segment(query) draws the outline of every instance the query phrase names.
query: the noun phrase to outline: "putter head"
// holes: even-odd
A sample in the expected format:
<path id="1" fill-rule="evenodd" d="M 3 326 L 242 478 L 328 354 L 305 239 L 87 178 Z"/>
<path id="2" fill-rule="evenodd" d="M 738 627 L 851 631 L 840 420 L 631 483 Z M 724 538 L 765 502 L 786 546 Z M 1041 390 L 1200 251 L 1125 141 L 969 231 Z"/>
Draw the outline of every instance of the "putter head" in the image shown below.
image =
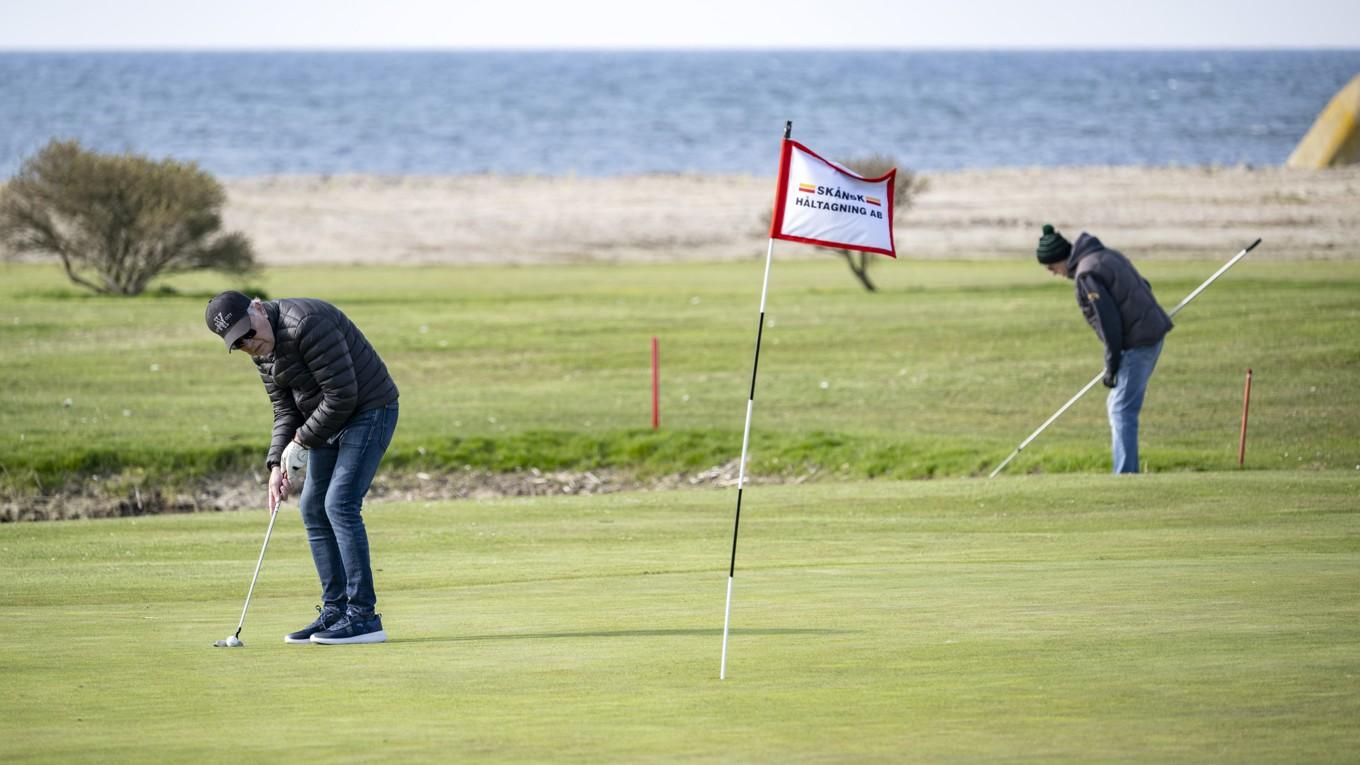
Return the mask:
<path id="1" fill-rule="evenodd" d="M 217 641 L 213 644 L 216 647 L 243 647 L 244 645 L 240 639 L 233 635 L 225 639 Z"/>

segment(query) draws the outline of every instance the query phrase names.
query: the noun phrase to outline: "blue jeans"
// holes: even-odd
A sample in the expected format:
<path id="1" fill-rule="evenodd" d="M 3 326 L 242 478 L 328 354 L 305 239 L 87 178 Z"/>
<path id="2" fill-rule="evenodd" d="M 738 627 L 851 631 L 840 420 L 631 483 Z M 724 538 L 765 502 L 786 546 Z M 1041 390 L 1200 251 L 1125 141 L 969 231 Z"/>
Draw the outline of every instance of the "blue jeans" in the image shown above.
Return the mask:
<path id="1" fill-rule="evenodd" d="M 1138 435 L 1140 414 L 1146 389 L 1164 343 L 1160 341 L 1154 345 L 1127 349 L 1122 352 L 1115 388 L 1111 389 L 1107 401 L 1107 407 L 1112 437 L 1113 473 L 1139 473 Z"/>
<path id="2" fill-rule="evenodd" d="M 398 418 L 398 403 L 393 403 L 357 413 L 330 443 L 310 450 L 306 477 L 299 501 L 302 518 L 321 585 L 324 606 L 345 612 L 347 608 L 365 615 L 372 614 L 376 606 L 376 596 L 370 563 L 368 539 L 361 514 L 363 501 L 395 430 Z"/>

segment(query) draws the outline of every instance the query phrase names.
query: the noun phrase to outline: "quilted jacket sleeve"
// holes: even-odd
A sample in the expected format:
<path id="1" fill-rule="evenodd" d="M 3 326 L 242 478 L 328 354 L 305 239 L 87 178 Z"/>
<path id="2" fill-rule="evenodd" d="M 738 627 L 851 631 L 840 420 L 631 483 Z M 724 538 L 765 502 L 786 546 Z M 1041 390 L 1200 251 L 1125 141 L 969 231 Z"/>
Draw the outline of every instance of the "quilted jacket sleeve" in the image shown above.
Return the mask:
<path id="1" fill-rule="evenodd" d="M 256 362 L 257 368 L 273 408 L 274 422 L 271 441 L 266 460 L 266 466 L 270 468 L 281 463 L 281 453 L 304 420 L 290 392 L 275 383 L 272 372 L 272 363 Z"/>
<path id="2" fill-rule="evenodd" d="M 359 398 L 359 389 L 353 361 L 345 335 L 333 319 L 324 314 L 312 314 L 304 319 L 299 329 L 299 350 L 303 361 L 322 391 L 322 400 L 298 430 L 298 441 L 310 448 L 321 446 L 340 432 L 356 411 Z"/>

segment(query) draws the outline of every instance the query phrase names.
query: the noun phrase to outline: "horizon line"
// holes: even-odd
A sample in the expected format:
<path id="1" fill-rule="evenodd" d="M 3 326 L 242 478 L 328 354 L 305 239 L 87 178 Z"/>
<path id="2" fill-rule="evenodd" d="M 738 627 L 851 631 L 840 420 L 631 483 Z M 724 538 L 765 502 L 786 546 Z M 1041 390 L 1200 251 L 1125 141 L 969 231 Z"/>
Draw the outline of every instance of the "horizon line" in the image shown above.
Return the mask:
<path id="1" fill-rule="evenodd" d="M 0 47 L 0 54 L 15 53 L 541 53 L 584 53 L 711 52 L 715 53 L 838 52 L 950 52 L 971 53 L 1156 52 L 1360 52 L 1360 45 L 1246 44 L 1242 45 L 1194 44 L 1123 45 L 1119 46 L 1094 44 L 1069 46 L 1014 45 L 997 46 L 975 45 L 792 46 L 774 45 L 719 46 L 715 45 L 635 46 L 586 45 L 578 46 L 545 46 L 523 45 L 489 46 L 402 46 L 290 45 L 268 46 L 234 45 L 179 46 L 175 45 L 39 46 Z"/>

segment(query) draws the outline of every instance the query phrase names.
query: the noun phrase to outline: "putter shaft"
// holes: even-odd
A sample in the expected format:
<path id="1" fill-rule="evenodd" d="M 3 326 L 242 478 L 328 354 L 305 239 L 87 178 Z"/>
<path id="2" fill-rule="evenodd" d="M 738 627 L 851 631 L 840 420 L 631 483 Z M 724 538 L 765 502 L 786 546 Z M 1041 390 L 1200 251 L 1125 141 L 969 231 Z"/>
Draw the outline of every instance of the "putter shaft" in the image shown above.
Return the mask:
<path id="1" fill-rule="evenodd" d="M 237 629 L 233 637 L 238 639 L 243 627 L 253 593 L 272 532 L 277 515 L 279 503 L 275 501 L 270 511 L 270 520 L 259 556 L 245 601 L 243 609 Z"/>

